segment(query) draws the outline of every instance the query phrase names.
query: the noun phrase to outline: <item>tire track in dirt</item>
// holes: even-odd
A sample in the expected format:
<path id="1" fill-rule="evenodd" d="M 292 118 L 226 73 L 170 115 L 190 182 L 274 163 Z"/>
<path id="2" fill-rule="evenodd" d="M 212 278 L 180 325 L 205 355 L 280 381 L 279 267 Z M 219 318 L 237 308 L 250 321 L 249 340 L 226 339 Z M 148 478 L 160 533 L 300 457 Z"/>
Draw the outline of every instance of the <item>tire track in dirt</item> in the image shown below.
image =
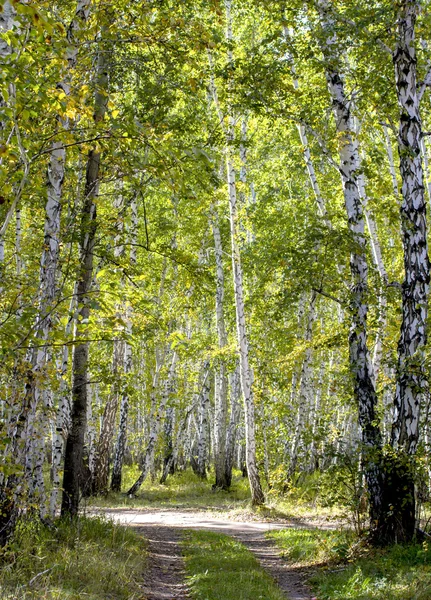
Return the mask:
<path id="1" fill-rule="evenodd" d="M 132 526 L 148 540 L 149 564 L 144 590 L 149 600 L 183 600 L 190 597 L 185 580 L 185 570 L 180 544 L 182 530 L 191 529 L 208 530 L 232 536 L 245 545 L 256 557 L 261 565 L 274 579 L 289 600 L 311 600 L 312 594 L 305 582 L 305 572 L 282 559 L 273 542 L 265 537 L 265 532 L 289 527 L 314 526 L 308 523 L 289 521 L 278 522 L 264 521 L 249 521 L 245 522 L 223 519 L 204 512 L 161 510 L 108 509 L 98 512 L 122 524 Z"/>
<path id="2" fill-rule="evenodd" d="M 145 583 L 143 587 L 147 600 L 184 600 L 190 598 L 185 580 L 185 568 L 180 546 L 181 531 L 171 527 L 152 525 L 132 525 L 137 533 L 144 536 L 147 542 L 148 556 L 148 566 L 145 575 Z"/>

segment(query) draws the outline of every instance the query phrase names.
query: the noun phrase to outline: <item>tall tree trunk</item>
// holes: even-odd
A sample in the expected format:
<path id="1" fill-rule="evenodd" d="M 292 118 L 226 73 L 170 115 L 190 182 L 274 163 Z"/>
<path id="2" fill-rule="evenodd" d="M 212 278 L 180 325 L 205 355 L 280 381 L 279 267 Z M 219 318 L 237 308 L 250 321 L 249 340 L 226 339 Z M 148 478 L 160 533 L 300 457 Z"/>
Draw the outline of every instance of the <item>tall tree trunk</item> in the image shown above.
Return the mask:
<path id="1" fill-rule="evenodd" d="M 249 351 L 244 302 L 243 277 L 238 240 L 239 234 L 239 226 L 235 170 L 233 162 L 235 133 L 235 119 L 232 113 L 232 107 L 229 106 L 228 126 L 226 132 L 226 165 L 229 200 L 233 276 L 236 313 L 236 323 L 241 373 L 241 382 L 244 400 L 245 419 L 246 455 L 247 468 L 253 504 L 258 505 L 264 503 L 264 496 L 261 485 L 256 459 L 255 412 L 254 402 L 252 389 L 253 377 L 249 361 Z M 233 57 L 232 48 L 233 38 L 232 31 L 231 0 L 225 0 L 226 16 L 226 39 L 228 43 L 228 51 L 227 55 L 229 68 L 233 68 Z M 212 79 L 212 88 L 214 100 L 218 114 L 222 116 L 214 83 Z M 229 97 L 231 93 L 232 83 L 229 79 Z M 212 67 L 211 57 L 210 66 Z"/>
<path id="2" fill-rule="evenodd" d="M 237 430 L 240 418 L 241 410 L 240 404 L 241 394 L 240 371 L 239 363 L 237 365 L 234 372 L 230 374 L 230 416 L 226 439 L 226 475 L 228 487 L 230 487 L 232 479 L 232 472 L 234 461 L 235 451 L 235 447 L 237 439 Z"/>
<path id="3" fill-rule="evenodd" d="M 316 311 L 315 312 L 316 298 L 316 292 L 312 292 L 310 297 L 309 306 L 306 323 L 304 340 L 307 345 L 302 365 L 300 386 L 298 400 L 298 413 L 291 452 L 290 455 L 289 478 L 293 476 L 296 470 L 298 459 L 300 442 L 305 423 L 307 410 L 310 406 L 311 402 L 311 363 L 313 350 L 311 344 Z"/>
<path id="4" fill-rule="evenodd" d="M 57 291 L 56 287 L 57 267 L 60 254 L 60 231 L 62 204 L 62 190 L 65 173 L 66 153 L 63 140 L 53 141 L 47 172 L 47 201 L 45 209 L 44 241 L 40 267 L 39 304 L 37 320 L 35 328 L 36 347 L 29 359 L 32 366 L 29 391 L 31 398 L 27 421 L 25 468 L 30 497 L 33 501 L 39 503 L 42 516 L 46 515 L 43 469 L 45 454 L 46 424 L 49 413 L 52 409 L 52 394 L 44 384 L 44 369 L 50 358 L 47 342 L 53 325 L 53 312 Z M 67 54 L 67 69 L 63 80 L 58 85 L 69 96 L 71 72 L 76 65 L 77 51 L 76 33 L 82 29 L 88 17 L 90 0 L 81 0 L 77 5 L 74 18 L 69 27 L 67 34 L 68 49 Z M 57 117 L 58 125 L 65 131 L 69 129 L 69 120 Z"/>
<path id="5" fill-rule="evenodd" d="M 252 387 L 253 381 L 252 371 L 249 362 L 249 349 L 244 302 L 243 277 L 238 241 L 238 217 L 235 172 L 233 162 L 234 120 L 230 116 L 228 145 L 227 149 L 227 166 L 229 197 L 231 238 L 232 258 L 232 265 L 233 269 L 237 335 L 240 359 L 241 377 L 242 390 L 244 399 L 246 448 L 246 463 L 253 505 L 264 504 L 264 496 L 261 485 L 256 459 L 255 414 L 255 410 Z"/>
<path id="6" fill-rule="evenodd" d="M 125 381 L 123 388 L 120 409 L 120 416 L 118 434 L 115 449 L 111 485 L 112 491 L 121 491 L 122 471 L 127 438 L 127 429 L 129 406 L 129 397 L 128 380 L 132 371 L 133 361 L 133 355 L 132 346 L 127 338 L 124 343 L 124 358 L 123 369 Z M 131 201 L 131 220 L 130 239 L 131 243 L 130 258 L 130 263 L 133 268 L 136 264 L 137 258 L 136 250 L 138 227 L 138 213 L 136 195 Z M 131 312 L 130 307 L 126 307 L 126 326 L 128 338 L 132 335 L 132 331 Z"/>
<path id="7" fill-rule="evenodd" d="M 87 163 L 85 193 L 81 222 L 80 259 L 80 267 L 77 285 L 78 311 L 78 320 L 76 328 L 76 345 L 74 346 L 72 372 L 72 397 L 73 401 L 71 419 L 71 426 L 66 444 L 64 465 L 63 492 L 61 511 L 62 516 L 69 515 L 73 517 L 78 514 L 80 491 L 80 481 L 87 416 L 87 397 L 89 344 L 85 339 L 88 329 L 88 321 L 90 314 L 89 293 L 93 277 L 93 262 L 97 217 L 95 200 L 99 193 L 100 153 L 94 148 L 89 154 Z M 96 123 L 103 121 L 105 115 L 108 96 L 108 78 L 106 52 L 99 43 L 96 84 L 94 119 Z"/>
<path id="8" fill-rule="evenodd" d="M 50 516 L 54 518 L 60 493 L 61 483 L 60 470 L 64 455 L 64 448 L 70 426 L 71 406 L 71 402 L 70 391 L 66 382 L 66 377 L 69 359 L 69 345 L 64 345 L 58 368 L 60 375 L 59 395 L 56 419 L 52 441 L 52 456 L 51 473 L 52 487 L 50 499 Z M 77 285 L 75 284 L 74 294 L 71 300 L 69 310 L 70 317 L 65 329 L 66 337 L 71 333 L 76 321 L 76 297 Z"/>
<path id="9" fill-rule="evenodd" d="M 415 454 L 419 437 L 419 426 L 421 402 L 428 389 L 424 352 L 427 340 L 427 321 L 430 272 L 427 242 L 426 205 L 420 144 L 422 132 L 417 84 L 415 41 L 415 24 L 420 2 L 414 0 L 403 0 L 400 4 L 397 21 L 398 29 L 397 44 L 393 57 L 397 95 L 400 108 L 400 121 L 398 135 L 398 146 L 402 184 L 401 223 L 403 240 L 405 277 L 402 288 L 402 319 L 398 350 L 397 378 L 394 405 L 394 420 L 392 428 L 392 445 L 399 452 L 387 482 L 386 501 L 393 506 L 391 515 L 384 524 L 381 535 L 389 541 L 398 540 L 410 541 L 414 535 L 415 513 L 414 476 L 407 456 Z"/>
<path id="10" fill-rule="evenodd" d="M 352 280 L 350 306 L 352 318 L 349 338 L 350 366 L 354 381 L 354 391 L 359 413 L 359 421 L 362 433 L 363 459 L 369 496 L 370 520 L 372 530 L 382 519 L 382 503 L 383 483 L 380 465 L 381 435 L 376 420 L 377 395 L 375 389 L 374 376 L 367 343 L 367 318 L 368 308 L 366 299 L 368 286 L 368 269 L 366 251 L 365 222 L 359 189 L 358 175 L 360 171 L 360 163 L 357 143 L 354 137 L 354 127 L 351 111 L 351 104 L 345 92 L 343 80 L 339 70 L 340 60 L 336 43 L 336 33 L 331 4 L 328 0 L 318 0 L 317 4 L 321 21 L 323 38 L 321 44 L 326 66 L 326 76 L 336 124 L 339 144 L 340 170 L 349 229 L 354 242 L 354 249 L 351 254 L 350 261 Z"/>
<path id="11" fill-rule="evenodd" d="M 214 449 L 215 473 L 215 488 L 226 489 L 228 485 L 226 474 L 226 441 L 227 419 L 227 377 L 225 360 L 221 356 L 216 367 L 215 382 Z M 216 267 L 216 320 L 218 340 L 218 346 L 221 351 L 227 344 L 227 336 L 224 317 L 224 276 L 223 253 L 217 208 L 213 207 L 212 211 L 211 222 L 213 232 Z"/>
<path id="12" fill-rule="evenodd" d="M 205 361 L 203 368 L 203 381 L 199 399 L 199 412 L 197 452 L 196 473 L 200 478 L 205 479 L 207 475 L 206 471 L 208 458 L 208 447 L 209 443 L 208 436 L 208 419 L 210 399 L 210 378 L 209 361 Z"/>

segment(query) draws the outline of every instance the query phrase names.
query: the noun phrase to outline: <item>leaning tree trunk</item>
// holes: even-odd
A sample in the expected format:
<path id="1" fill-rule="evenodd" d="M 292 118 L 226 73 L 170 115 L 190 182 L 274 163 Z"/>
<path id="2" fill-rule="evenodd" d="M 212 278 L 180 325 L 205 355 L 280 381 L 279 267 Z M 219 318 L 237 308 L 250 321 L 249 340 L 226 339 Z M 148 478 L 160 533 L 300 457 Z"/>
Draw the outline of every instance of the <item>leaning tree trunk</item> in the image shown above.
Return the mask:
<path id="1" fill-rule="evenodd" d="M 71 426 L 66 444 L 64 465 L 63 492 L 61 511 L 62 516 L 69 515 L 73 517 L 78 514 L 80 491 L 80 479 L 83 457 L 83 451 L 87 417 L 87 398 L 89 345 L 85 338 L 87 334 L 90 311 L 90 303 L 89 293 L 93 277 L 93 264 L 96 227 L 96 200 L 99 189 L 100 153 L 94 148 L 89 154 L 87 163 L 85 193 L 81 219 L 80 264 L 77 286 L 78 310 L 78 320 L 76 328 L 76 344 L 74 348 L 72 370 L 72 397 L 73 401 L 71 419 Z M 107 63 L 105 53 L 99 46 L 97 69 L 97 82 L 96 87 L 94 119 L 96 123 L 103 121 L 106 111 L 108 82 Z"/>
<path id="2" fill-rule="evenodd" d="M 349 338 L 350 366 L 354 381 L 354 391 L 359 413 L 359 421 L 362 432 L 363 461 L 369 496 L 370 522 L 373 531 L 384 517 L 382 513 L 382 502 L 383 484 L 380 464 L 381 436 L 376 420 L 377 397 L 367 339 L 367 307 L 368 272 L 364 214 L 360 196 L 358 177 L 360 173 L 360 162 L 357 143 L 354 137 L 354 126 L 351 111 L 351 103 L 346 94 L 342 77 L 339 71 L 340 62 L 336 40 L 335 25 L 329 0 L 318 0 L 318 7 L 323 31 L 321 45 L 326 65 L 326 77 L 336 123 L 339 144 L 340 170 L 349 229 L 354 242 L 354 248 L 350 257 L 350 263 L 352 282 L 350 299 L 351 323 Z"/>
<path id="3" fill-rule="evenodd" d="M 402 0 L 398 15 L 398 35 L 397 44 L 393 57 L 397 95 L 400 108 L 400 121 L 398 135 L 398 146 L 402 184 L 401 223 L 403 240 L 405 277 L 402 288 L 402 319 L 398 350 L 397 376 L 391 442 L 397 453 L 395 461 L 391 462 L 386 491 L 386 503 L 391 505 L 390 515 L 382 527 L 381 536 L 387 541 L 410 541 L 414 535 L 415 525 L 415 506 L 414 477 L 408 456 L 415 455 L 419 437 L 419 425 L 421 402 L 428 389 L 424 354 L 427 338 L 427 321 L 430 272 L 427 244 L 426 206 L 421 155 L 421 145 L 422 132 L 417 85 L 415 38 L 415 22 L 420 2 L 413 0 Z"/>

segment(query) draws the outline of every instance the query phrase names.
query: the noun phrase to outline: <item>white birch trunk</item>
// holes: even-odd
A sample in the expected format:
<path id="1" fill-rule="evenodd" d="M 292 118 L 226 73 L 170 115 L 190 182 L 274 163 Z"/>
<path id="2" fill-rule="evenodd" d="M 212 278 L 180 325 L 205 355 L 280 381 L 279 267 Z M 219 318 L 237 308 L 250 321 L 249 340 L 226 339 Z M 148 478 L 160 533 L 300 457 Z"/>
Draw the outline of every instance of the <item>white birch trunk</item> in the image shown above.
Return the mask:
<path id="1" fill-rule="evenodd" d="M 264 503 L 264 497 L 261 486 L 256 460 L 255 413 L 252 385 L 252 374 L 249 362 L 249 351 L 244 302 L 243 277 L 238 242 L 238 222 L 235 172 L 233 164 L 232 147 L 234 136 L 234 120 L 230 116 L 227 152 L 227 167 L 230 215 L 232 262 L 236 311 L 236 322 L 241 370 L 241 381 L 244 400 L 245 420 L 246 454 L 246 462 L 252 497 L 252 503 L 258 505 Z"/>
<path id="2" fill-rule="evenodd" d="M 203 368 L 203 381 L 199 399 L 198 425 L 197 460 L 197 475 L 203 479 L 207 476 L 206 470 L 207 468 L 208 452 L 208 420 L 210 400 L 210 380 L 209 361 L 206 361 Z"/>
<path id="3" fill-rule="evenodd" d="M 405 277 L 402 290 L 402 321 L 398 349 L 398 361 L 396 391 L 394 405 L 394 421 L 392 431 L 392 444 L 410 454 L 415 453 L 419 437 L 419 424 L 421 400 L 428 389 L 424 354 L 427 338 L 427 327 L 429 284 L 430 277 L 427 241 L 426 206 L 420 144 L 422 132 L 417 85 L 415 41 L 415 24 L 419 3 L 413 0 L 402 0 L 398 17 L 398 37 L 397 46 L 393 55 L 398 102 L 400 109 L 400 122 L 398 134 L 398 144 L 402 185 L 401 221 L 403 240 Z"/>
<path id="4" fill-rule="evenodd" d="M 66 444 L 64 466 L 62 503 L 61 514 L 75 517 L 78 512 L 80 492 L 79 485 L 79 476 L 82 464 L 84 440 L 86 425 L 88 373 L 89 345 L 85 340 L 87 335 L 90 310 L 88 294 L 91 287 L 93 276 L 94 248 L 97 223 L 96 199 L 99 193 L 101 155 L 96 147 L 89 152 L 87 164 L 85 194 L 81 217 L 80 266 L 77 282 L 77 292 L 79 316 L 77 330 L 79 341 L 74 347 L 73 360 L 73 376 L 72 391 L 73 403 L 71 417 L 71 425 Z M 96 89 L 94 103 L 94 120 L 96 124 L 102 122 L 105 116 L 108 99 L 108 75 L 106 50 L 99 42 L 96 78 Z"/>
<path id="5" fill-rule="evenodd" d="M 112 491 L 121 491 L 122 470 L 127 438 L 127 429 L 129 406 L 129 392 L 127 388 L 129 378 L 132 371 L 133 361 L 133 353 L 131 345 L 127 339 L 124 343 L 124 357 L 123 370 L 126 383 L 126 387 L 122 394 L 120 409 L 120 416 L 119 427 L 115 450 L 111 486 Z M 130 237 L 131 241 L 130 262 L 132 266 L 136 266 L 137 255 L 136 250 L 138 226 L 138 216 L 136 196 L 132 199 L 131 208 L 131 226 Z M 126 312 L 126 323 L 128 338 L 132 335 L 131 309 L 127 307 Z"/>
<path id="6" fill-rule="evenodd" d="M 60 378 L 59 395 L 55 426 L 52 441 L 52 457 L 51 472 L 52 486 L 49 512 L 52 519 L 55 516 L 60 496 L 61 486 L 61 479 L 60 472 L 61 466 L 64 456 L 64 449 L 65 443 L 70 426 L 71 402 L 71 395 L 68 389 L 68 384 L 66 380 L 69 358 L 69 346 L 64 344 L 59 369 Z M 69 306 L 69 319 L 65 329 L 65 335 L 66 339 L 70 336 L 76 320 L 76 284 L 75 286 L 74 293 Z"/>
<path id="7" fill-rule="evenodd" d="M 349 229 L 355 244 L 355 249 L 351 254 L 350 263 L 352 282 L 350 303 L 352 319 L 349 340 L 351 370 L 354 380 L 354 390 L 359 412 L 359 421 L 362 431 L 362 441 L 365 453 L 367 481 L 370 498 L 370 518 L 373 525 L 380 520 L 382 484 L 380 469 L 375 460 L 370 456 L 380 449 L 381 439 L 379 428 L 376 424 L 377 395 L 375 388 L 373 370 L 368 349 L 367 334 L 367 318 L 368 308 L 366 298 L 368 286 L 368 269 L 366 253 L 365 220 L 359 189 L 358 175 L 360 171 L 360 163 L 357 143 L 354 137 L 354 126 L 351 111 L 351 104 L 345 92 L 343 80 L 337 67 L 340 62 L 336 43 L 335 24 L 332 14 L 331 3 L 327 0 L 318 0 L 317 4 L 324 36 L 322 43 L 322 50 L 326 64 L 326 76 L 336 125 L 339 144 L 340 170 Z"/>
<path id="8" fill-rule="evenodd" d="M 303 432 L 307 411 L 311 403 L 311 373 L 312 349 L 311 343 L 315 318 L 316 293 L 312 292 L 310 297 L 308 309 L 307 320 L 304 338 L 306 344 L 306 348 L 304 358 L 302 365 L 301 377 L 301 381 L 299 390 L 297 419 L 290 456 L 290 461 L 289 474 L 291 478 L 296 471 L 301 437 Z"/>
<path id="9" fill-rule="evenodd" d="M 238 362 L 234 372 L 230 374 L 230 416 L 226 439 L 226 474 L 229 487 L 232 479 L 232 470 L 234 462 L 235 448 L 237 440 L 237 431 L 239 424 L 241 412 L 240 402 L 241 398 L 240 366 Z"/>
<path id="10" fill-rule="evenodd" d="M 52 404 L 51 392 L 43 387 L 44 369 L 50 358 L 47 345 L 49 335 L 53 325 L 53 312 L 57 290 L 56 285 L 57 267 L 60 251 L 60 225 L 62 201 L 62 187 L 64 179 L 66 153 L 63 142 L 59 141 L 53 143 L 47 175 L 47 201 L 45 209 L 44 241 L 40 267 L 39 304 L 37 322 L 35 328 L 36 347 L 30 359 L 32 364 L 31 389 L 25 393 L 31 393 L 30 407 L 28 416 L 26 441 L 25 473 L 28 482 L 30 497 L 40 504 L 42 517 L 46 515 L 43 469 L 45 450 L 45 436 L 44 429 Z M 81 29 L 88 15 L 90 0 L 78 2 L 74 19 L 69 27 L 68 42 L 75 45 L 75 39 L 70 39 L 70 32 L 74 29 Z M 60 85 L 68 95 L 70 87 L 67 82 L 69 73 Z M 71 62 L 68 55 L 69 69 L 75 66 L 75 62 Z M 63 129 L 68 129 L 68 123 L 62 122 Z M 41 408 L 42 412 L 37 419 L 37 413 Z M 36 417 L 38 424 L 35 428 Z"/>
<path id="11" fill-rule="evenodd" d="M 227 377 L 225 361 L 222 357 L 216 367 L 215 378 L 215 405 L 214 428 L 214 449 L 215 471 L 215 488 L 227 489 L 228 485 L 226 477 L 226 442 L 227 420 Z M 223 252 L 217 208 L 213 206 L 212 211 L 211 220 L 214 242 L 216 269 L 216 321 L 218 340 L 218 346 L 221 351 L 227 344 L 227 336 L 224 317 L 224 277 Z"/>
<path id="12" fill-rule="evenodd" d="M 310 472 L 313 472 L 319 468 L 316 438 L 319 422 L 322 392 L 323 392 L 323 384 L 326 365 L 325 361 L 322 360 L 319 371 L 318 376 L 317 384 L 314 391 L 314 403 L 312 403 L 312 407 L 310 413 L 309 418 L 311 425 L 311 433 L 312 437 L 310 447 L 310 461 L 309 468 Z"/>

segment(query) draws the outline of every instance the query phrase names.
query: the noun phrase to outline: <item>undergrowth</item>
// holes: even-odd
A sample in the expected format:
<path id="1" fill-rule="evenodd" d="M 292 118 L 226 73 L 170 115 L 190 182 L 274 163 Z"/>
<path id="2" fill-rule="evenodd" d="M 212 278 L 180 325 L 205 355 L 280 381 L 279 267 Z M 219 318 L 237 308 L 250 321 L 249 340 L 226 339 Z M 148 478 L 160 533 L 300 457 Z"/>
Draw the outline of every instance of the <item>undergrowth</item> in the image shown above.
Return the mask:
<path id="1" fill-rule="evenodd" d="M 192 531 L 186 533 L 183 544 L 183 550 L 187 574 L 187 580 L 192 596 L 196 600 L 281 600 L 286 598 L 274 581 L 259 565 L 252 553 L 239 542 L 227 535 L 204 531 Z"/>
<path id="2" fill-rule="evenodd" d="M 355 548 L 354 540 L 356 539 L 352 531 L 347 531 L 310 529 L 295 529 L 291 529 L 272 531 L 267 534 L 267 537 L 271 538 L 281 550 L 281 556 L 298 566 L 306 566 L 323 563 L 348 560 L 352 555 Z"/>
<path id="3" fill-rule="evenodd" d="M 145 600 L 140 585 L 144 580 L 145 558 L 145 545 L 143 540 L 132 531 L 99 518 L 80 518 L 77 522 L 58 521 L 50 528 L 38 522 L 24 519 L 19 523 L 13 538 L 6 547 L 0 550 L 0 600 Z"/>
<path id="4" fill-rule="evenodd" d="M 139 475 L 139 467 L 124 467 L 123 492 L 90 498 L 86 505 L 90 510 L 94 507 L 103 508 L 159 508 L 204 510 L 228 513 L 230 518 L 251 518 L 266 519 L 289 518 L 293 516 L 308 518 L 318 518 L 322 520 L 332 520 L 340 518 L 342 512 L 336 507 L 323 506 L 317 497 L 316 491 L 318 484 L 316 478 L 308 478 L 302 485 L 293 487 L 284 494 L 279 493 L 274 489 L 265 488 L 266 502 L 265 507 L 255 508 L 251 506 L 248 478 L 242 477 L 240 470 L 234 470 L 230 491 L 212 490 L 213 472 L 209 473 L 207 480 L 200 480 L 191 469 L 179 472 L 168 478 L 164 484 L 159 484 L 158 480 L 152 481 L 148 477 L 136 497 L 129 498 L 124 492 L 130 488 Z"/>
<path id="5" fill-rule="evenodd" d="M 282 555 L 289 561 L 312 570 L 310 581 L 318 600 L 431 600 L 431 549 L 426 542 L 422 544 L 398 545 L 383 549 L 373 549 L 351 532 L 345 531 L 334 531 L 286 529 L 268 534 L 282 551 Z"/>

